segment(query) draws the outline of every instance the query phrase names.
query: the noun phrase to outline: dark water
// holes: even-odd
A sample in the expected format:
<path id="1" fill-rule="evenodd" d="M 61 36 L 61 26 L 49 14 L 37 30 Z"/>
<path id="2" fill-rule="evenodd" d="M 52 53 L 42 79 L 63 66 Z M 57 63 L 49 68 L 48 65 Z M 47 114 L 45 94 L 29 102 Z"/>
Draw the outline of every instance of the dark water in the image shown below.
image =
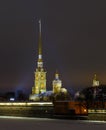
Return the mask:
<path id="1" fill-rule="evenodd" d="M 0 130 L 81 130 L 79 129 L 84 130 L 106 130 L 106 122 L 95 121 L 95 122 L 84 120 L 72 120 L 56 119 L 40 118 L 27 118 L 23 117 L 21 118 L 9 117 L 0 117 Z"/>

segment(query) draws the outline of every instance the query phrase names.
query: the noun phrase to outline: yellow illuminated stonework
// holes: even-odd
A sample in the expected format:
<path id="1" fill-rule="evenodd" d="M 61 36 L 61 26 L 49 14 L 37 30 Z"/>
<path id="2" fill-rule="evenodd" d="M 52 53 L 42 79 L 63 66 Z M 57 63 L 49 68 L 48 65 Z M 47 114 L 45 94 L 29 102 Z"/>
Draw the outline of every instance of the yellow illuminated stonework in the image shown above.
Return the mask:
<path id="1" fill-rule="evenodd" d="M 34 93 L 32 94 L 38 94 L 44 92 L 46 92 L 46 72 L 45 71 L 41 71 L 37 69 L 35 73 L 35 77 L 34 86 L 35 90 L 34 88 Z"/>
<path id="2" fill-rule="evenodd" d="M 97 75 L 95 73 L 93 80 L 93 85 L 92 86 L 94 87 L 99 86 L 99 80 L 97 80 Z"/>
<path id="3" fill-rule="evenodd" d="M 57 71 L 55 74 L 55 78 L 52 83 L 53 87 L 53 93 L 56 94 L 62 93 L 66 94 L 67 93 L 67 89 L 63 87 L 62 86 L 62 82 L 59 78 L 59 75 Z"/>
<path id="4" fill-rule="evenodd" d="M 52 85 L 53 83 L 53 93 L 59 93 L 61 91 L 62 83 L 63 82 L 59 79 L 59 75 L 56 71 L 55 77 L 55 81 L 54 79 Z"/>

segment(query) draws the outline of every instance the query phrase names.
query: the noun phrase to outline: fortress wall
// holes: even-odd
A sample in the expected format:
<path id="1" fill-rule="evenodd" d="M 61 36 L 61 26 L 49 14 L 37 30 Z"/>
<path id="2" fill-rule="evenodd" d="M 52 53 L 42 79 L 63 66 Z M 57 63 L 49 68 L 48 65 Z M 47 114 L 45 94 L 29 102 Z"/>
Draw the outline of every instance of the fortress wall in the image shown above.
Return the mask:
<path id="1" fill-rule="evenodd" d="M 47 105 L 49 104 L 40 105 L 42 104 L 38 105 L 38 104 L 30 106 L 26 105 L 21 105 L 15 104 L 17 105 L 9 104 L 9 105 L 5 103 L 4 105 L 0 105 L 0 115 L 3 116 L 20 116 L 24 117 L 22 116 L 31 117 L 48 117 L 52 116 L 53 110 L 53 105 Z"/>

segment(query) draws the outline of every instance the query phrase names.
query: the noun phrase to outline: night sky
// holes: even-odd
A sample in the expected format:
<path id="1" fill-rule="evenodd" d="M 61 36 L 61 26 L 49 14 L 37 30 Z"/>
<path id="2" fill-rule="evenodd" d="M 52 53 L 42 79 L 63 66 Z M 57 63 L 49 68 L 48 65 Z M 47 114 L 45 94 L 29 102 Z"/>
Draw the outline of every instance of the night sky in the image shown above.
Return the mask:
<path id="1" fill-rule="evenodd" d="M 96 73 L 101 84 L 106 84 L 106 0 L 45 0 L 1 0 L 0 3 L 0 92 L 5 91 L 13 91 L 22 90 L 26 92 L 31 92 L 33 84 L 34 76 L 34 72 L 36 68 L 36 64 L 38 56 L 38 20 L 41 19 L 42 23 L 42 33 L 43 51 L 43 55 L 44 67 L 47 72 L 47 88 L 52 90 L 52 81 L 54 78 L 55 71 L 58 70 L 61 79 L 63 83 L 63 87 L 77 89 L 82 87 L 91 86 L 92 84 L 93 75 Z"/>

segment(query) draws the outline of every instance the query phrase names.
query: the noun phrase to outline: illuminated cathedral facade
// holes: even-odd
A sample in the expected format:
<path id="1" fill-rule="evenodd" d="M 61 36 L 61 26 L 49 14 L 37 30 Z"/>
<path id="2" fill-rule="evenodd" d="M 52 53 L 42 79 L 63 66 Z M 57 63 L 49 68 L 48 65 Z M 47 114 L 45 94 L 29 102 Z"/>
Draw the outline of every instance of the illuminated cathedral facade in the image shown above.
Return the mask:
<path id="1" fill-rule="evenodd" d="M 39 35 L 38 50 L 38 58 L 36 71 L 34 73 L 34 84 L 32 88 L 32 92 L 29 97 L 29 100 L 33 100 L 35 101 L 37 100 L 38 102 L 39 98 L 38 96 L 39 94 L 48 93 L 46 89 L 46 72 L 43 66 L 42 51 L 42 44 L 41 29 L 41 20 L 39 20 Z M 55 78 L 52 83 L 52 93 L 58 93 L 62 91 L 63 91 L 63 92 L 67 90 L 64 88 L 62 88 L 62 82 L 59 78 L 59 75 L 56 71 Z"/>
<path id="2" fill-rule="evenodd" d="M 39 42 L 38 46 L 39 44 L 38 49 L 38 58 L 36 71 L 34 73 L 35 78 L 34 79 L 34 86 L 32 88 L 32 94 L 39 94 L 45 92 L 46 92 L 46 72 L 43 67 L 42 51 L 42 46 L 41 31 L 41 22 L 39 19 Z"/>

